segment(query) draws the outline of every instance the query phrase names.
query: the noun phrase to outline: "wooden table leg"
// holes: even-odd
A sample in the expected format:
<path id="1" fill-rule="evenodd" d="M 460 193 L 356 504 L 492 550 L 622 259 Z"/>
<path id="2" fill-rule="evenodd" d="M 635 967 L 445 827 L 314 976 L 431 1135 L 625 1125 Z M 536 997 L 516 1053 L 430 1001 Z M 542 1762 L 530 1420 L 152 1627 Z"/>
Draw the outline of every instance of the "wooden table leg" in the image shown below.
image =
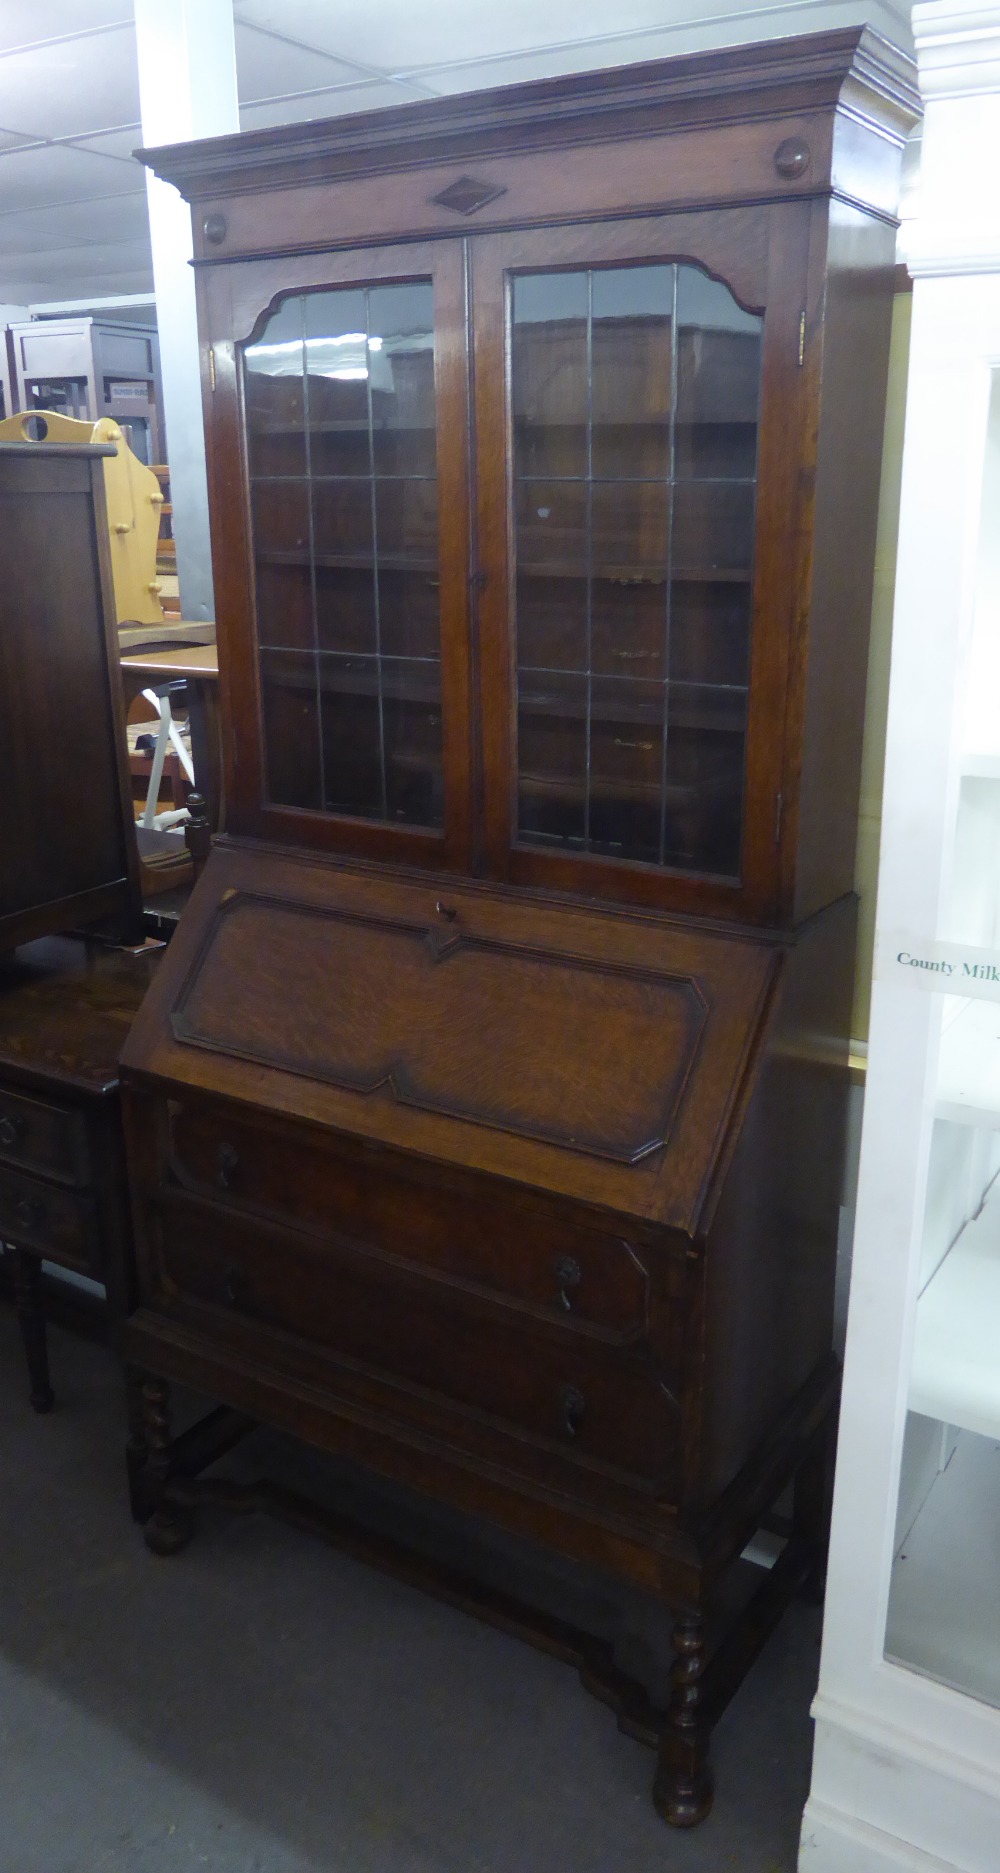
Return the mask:
<path id="1" fill-rule="evenodd" d="M 27 1361 L 30 1383 L 30 1401 L 36 1412 L 45 1413 L 52 1409 L 54 1401 L 49 1372 L 45 1318 L 43 1306 L 41 1261 L 39 1257 L 9 1244 L 7 1251 L 11 1261 L 17 1314 Z"/>
<path id="2" fill-rule="evenodd" d="M 674 1659 L 671 1673 L 673 1686 L 666 1730 L 661 1740 L 658 1769 L 654 1785 L 653 1800 L 659 1814 L 673 1826 L 683 1828 L 696 1826 L 710 1811 L 713 1795 L 713 1779 L 708 1757 L 709 1729 L 703 1715 L 701 1681 L 705 1665 L 704 1630 L 701 1616 L 691 1611 L 678 1611 L 673 1631 Z"/>

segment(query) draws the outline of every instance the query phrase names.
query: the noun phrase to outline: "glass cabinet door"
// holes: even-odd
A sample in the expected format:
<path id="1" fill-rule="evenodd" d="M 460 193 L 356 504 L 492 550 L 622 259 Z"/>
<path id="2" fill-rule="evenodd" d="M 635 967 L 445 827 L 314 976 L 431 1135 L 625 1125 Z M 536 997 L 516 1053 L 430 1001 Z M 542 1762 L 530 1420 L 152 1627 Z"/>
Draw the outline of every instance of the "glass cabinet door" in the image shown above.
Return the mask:
<path id="1" fill-rule="evenodd" d="M 281 294 L 241 351 L 261 731 L 262 793 L 266 811 L 354 823 L 354 846 L 381 854 L 389 831 L 444 842 L 468 821 L 468 805 L 461 797 L 468 768 L 465 567 L 455 577 L 453 546 L 442 552 L 442 515 L 462 544 L 465 477 L 464 403 L 453 397 L 442 362 L 442 275 L 449 272 L 447 253 L 414 277 L 327 278 Z M 365 256 L 352 255 L 351 271 L 361 273 Z"/>
<path id="2" fill-rule="evenodd" d="M 518 841 L 727 876 L 739 874 L 749 644 L 761 317 L 743 311 L 726 287 L 691 265 L 651 265 L 518 274 L 512 282 L 511 333 L 518 721 Z"/>
<path id="3" fill-rule="evenodd" d="M 547 243 L 514 236 L 499 258 L 506 355 L 505 412 L 510 444 L 507 605 L 509 677 L 516 699 L 505 803 L 514 876 L 541 876 L 544 856 L 584 864 L 548 866 L 553 881 L 582 884 L 612 863 L 625 896 L 628 871 L 673 874 L 737 888 L 742 880 L 754 583 L 756 497 L 764 315 L 740 302 L 732 288 L 693 260 L 617 258 L 586 254 L 586 264 L 530 265 Z"/>
<path id="4" fill-rule="evenodd" d="M 996 517 L 1000 501 L 1000 370 L 992 371 L 989 386 L 978 537 L 968 562 L 956 694 L 950 688 L 952 639 L 946 635 L 940 687 L 940 720 L 916 740 L 937 772 L 934 735 L 950 744 L 951 781 L 946 794 L 945 864 L 930 847 L 927 867 L 946 879 L 932 935 L 884 940 L 878 973 L 889 982 L 930 989 L 929 1146 L 918 1241 L 917 1288 L 885 1643 L 889 1660 L 1000 1708 L 1000 709 L 1000 561 Z M 961 419 L 945 430 L 946 461 L 961 457 L 972 487 L 973 458 L 964 459 L 972 426 Z M 915 1021 L 923 1015 L 924 995 L 911 994 Z M 964 386 L 976 380 L 963 357 Z"/>

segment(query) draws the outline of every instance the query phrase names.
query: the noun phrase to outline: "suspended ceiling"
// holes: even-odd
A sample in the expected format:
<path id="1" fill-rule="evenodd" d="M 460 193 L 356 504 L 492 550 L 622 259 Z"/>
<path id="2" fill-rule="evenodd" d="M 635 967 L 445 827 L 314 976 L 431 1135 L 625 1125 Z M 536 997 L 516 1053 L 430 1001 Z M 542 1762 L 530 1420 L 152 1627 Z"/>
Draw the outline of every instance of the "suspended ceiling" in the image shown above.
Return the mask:
<path id="1" fill-rule="evenodd" d="M 663 56 L 733 42 L 790 35 L 865 21 L 909 48 L 910 0 L 716 0 L 510 0 L 495 8 L 455 0 L 248 0 L 234 0 L 238 85 L 243 128 L 335 115 L 499 84 Z M 130 154 L 141 141 L 134 27 L 130 0 L 0 0 L 0 307 L 150 293 L 152 278 L 143 173 Z"/>

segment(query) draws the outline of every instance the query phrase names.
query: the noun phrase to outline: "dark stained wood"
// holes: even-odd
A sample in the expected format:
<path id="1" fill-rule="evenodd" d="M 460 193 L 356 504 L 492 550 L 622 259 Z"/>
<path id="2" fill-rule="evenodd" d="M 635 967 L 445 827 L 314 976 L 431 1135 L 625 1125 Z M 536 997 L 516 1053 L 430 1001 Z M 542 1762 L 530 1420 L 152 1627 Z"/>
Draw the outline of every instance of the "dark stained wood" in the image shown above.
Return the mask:
<path id="1" fill-rule="evenodd" d="M 749 936 L 527 897 L 511 889 L 321 863 L 220 840 L 122 1055 L 127 1067 L 157 1079 L 242 1100 L 252 1084 L 256 1103 L 292 1119 L 480 1172 L 654 1224 L 694 1230 L 705 1200 L 712 1155 L 721 1147 L 774 992 L 782 951 L 771 935 Z M 377 1027 L 378 981 L 400 968 L 395 943 L 403 946 L 411 988 L 382 1044 L 396 1038 L 396 1078 L 384 1075 L 385 1056 L 370 1054 Z M 530 994 L 535 1027 L 502 1085 L 490 1073 L 522 994 Z M 561 1096 L 574 1099 L 582 1136 L 556 1135 Z M 435 963 L 441 920 L 435 908 L 444 888 L 458 913 Z M 656 1061 L 651 1078 L 633 1055 L 645 1046 Z M 330 980 L 332 956 L 346 972 L 339 993 Z M 460 1107 L 453 1076 L 466 1074 Z M 339 1065 L 327 1048 L 352 1050 Z M 322 1007 L 343 1009 L 339 1027 Z M 434 982 L 435 1009 L 427 1009 L 428 982 Z M 456 1065 L 458 1038 L 469 1057 Z M 366 1051 L 375 1065 L 355 1070 Z"/>
<path id="2" fill-rule="evenodd" d="M 872 586 L 894 276 L 894 230 L 835 200 L 826 211 L 816 208 L 816 237 L 825 251 L 826 281 L 822 329 L 813 368 L 822 376 L 808 604 L 809 624 L 803 694 L 796 869 L 791 918 L 798 923 L 853 885 Z"/>
<path id="3" fill-rule="evenodd" d="M 108 1291 L 113 1336 L 132 1299 L 130 1266 L 131 1228 L 118 1099 L 118 1055 L 162 952 L 158 946 L 130 953 L 76 937 L 54 936 L 23 945 L 12 957 L 0 958 L 0 1237 L 13 1251 L 16 1291 L 36 1410 L 49 1408 L 41 1270 L 42 1259 L 105 1283 Z"/>
<path id="4" fill-rule="evenodd" d="M 184 827 L 185 844 L 191 856 L 195 881 L 199 877 L 206 863 L 211 847 L 211 826 L 205 796 L 193 791 L 188 797 L 189 818 Z"/>
<path id="5" fill-rule="evenodd" d="M 652 1702 L 645 1689 L 618 1667 L 612 1646 L 483 1582 L 481 1578 L 446 1564 L 281 1485 L 262 1479 L 245 1484 L 199 1474 L 254 1428 L 253 1421 L 222 1408 L 162 1448 L 159 1464 L 151 1467 L 143 1429 L 129 1451 L 137 1460 L 134 1488 L 139 1521 L 160 1517 L 150 1545 L 155 1553 L 175 1553 L 191 1537 L 193 1513 L 202 1505 L 213 1505 L 237 1514 L 266 1513 L 324 1540 L 341 1551 L 577 1668 L 583 1687 L 613 1711 L 621 1732 L 661 1752 L 653 1800 L 674 1826 L 694 1825 L 708 1811 L 713 1777 L 707 1761 L 707 1735 L 729 1703 L 793 1595 L 808 1581 L 818 1559 L 815 1538 L 796 1528 L 781 1555 L 736 1621 L 708 1647 L 700 1615 L 683 1608 L 677 1620 L 677 1696 L 667 1712 Z M 784 1453 L 798 1481 L 813 1463 L 813 1445 L 806 1443 Z M 169 1408 L 168 1388 L 159 1382 L 152 1398 L 162 1425 Z M 134 1371 L 129 1374 L 130 1394 L 143 1412 L 144 1376 Z M 826 1424 L 830 1417 L 828 1395 L 820 1407 Z M 164 1545 L 158 1540 L 161 1525 L 169 1530 Z"/>
<path id="6" fill-rule="evenodd" d="M 10 1247 L 7 1252 L 12 1258 L 15 1301 L 29 1375 L 29 1399 L 36 1412 L 46 1413 L 53 1408 L 54 1398 L 49 1372 L 44 1312 L 41 1289 L 41 1262 L 38 1257 L 16 1247 Z"/>
<path id="7" fill-rule="evenodd" d="M 822 119 L 841 108 L 854 121 L 904 138 L 919 108 L 911 60 L 868 29 L 850 29 L 797 39 L 745 45 L 721 51 L 510 87 L 367 114 L 362 118 L 302 125 L 140 152 L 141 159 L 203 207 L 196 227 L 201 251 L 228 247 L 239 230 L 233 222 L 233 199 L 250 192 L 307 184 L 319 176 L 328 190 L 339 181 L 380 173 L 395 178 L 409 167 L 431 172 L 426 196 L 434 195 L 436 166 L 448 163 L 452 182 L 469 166 L 475 180 L 489 174 L 488 158 L 495 152 L 543 153 L 555 145 L 569 148 L 696 129 L 707 133 L 703 145 L 709 157 L 733 122 L 780 121 L 813 111 Z M 722 190 L 717 158 L 702 176 L 700 200 L 717 200 Z M 223 239 L 202 250 L 204 218 L 217 212 L 226 223 Z M 808 177 L 815 188 L 829 187 L 831 173 L 814 146 Z M 795 130 L 788 125 L 769 149 L 769 184 L 774 189 L 773 150 Z M 739 183 L 731 173 L 726 180 L 749 191 L 757 178 Z M 895 194 L 891 185 L 886 210 L 894 213 Z"/>
<path id="8" fill-rule="evenodd" d="M 122 1088 L 137 1239 L 124 1351 L 133 1371 L 132 1505 L 157 1553 L 183 1546 L 200 1501 L 276 1510 L 570 1658 L 628 1728 L 659 1748 L 655 1804 L 673 1826 L 695 1825 L 711 1805 L 710 1732 L 793 1591 L 819 1579 L 827 1503 L 825 1456 L 838 1382 L 830 1346 L 856 908 L 851 889 L 891 240 L 901 144 L 916 111 L 910 65 L 870 33 L 854 30 L 147 154 L 193 200 L 230 814 L 123 1053 Z M 659 1596 L 673 1611 L 675 1658 L 670 1709 L 657 1711 L 578 1635 L 353 1530 L 266 1482 L 242 1489 L 199 1472 L 250 1419 L 274 1425 L 465 1513 Z M 433 578 L 427 459 L 430 395 L 426 323 L 374 364 L 370 293 L 335 331 L 361 362 L 309 352 L 299 295 L 434 279 L 443 749 L 443 810 L 396 824 L 363 775 L 350 813 L 325 805 L 324 653 L 356 660 L 333 716 L 332 764 L 360 762 L 376 699 L 426 706 L 436 682 L 414 669 L 384 694 L 365 607 L 378 562 L 378 513 L 409 513 L 411 567 Z M 724 1614 L 724 1579 L 788 1485 L 796 1490 L 785 1552 L 741 1619 Z M 166 1386 L 175 1381 L 221 1401 L 199 1431 L 171 1439 Z M 426 599 L 408 618 L 402 662 L 434 663 L 437 644 Z M 301 345 L 297 379 L 277 353 L 242 359 L 278 313 L 264 344 Z M 324 645 L 314 593 L 329 572 L 340 606 Z M 572 312 L 556 274 L 584 281 L 586 313 Z M 585 736 L 586 828 L 573 820 Z M 534 311 L 523 274 L 551 277 Z M 354 464 L 334 501 L 330 459 Z M 598 314 L 602 268 L 615 288 Z"/>
<path id="9" fill-rule="evenodd" d="M 53 931 L 107 919 L 125 937 L 141 932 L 138 856 L 133 821 L 110 569 L 102 457 L 114 451 L 107 446 L 0 444 L 0 589 L 3 593 L 3 628 L 0 634 L 0 795 L 4 802 L 3 865 L 0 874 L 0 950 Z"/>
<path id="10" fill-rule="evenodd" d="M 697 1612 L 680 1611 L 672 1634 L 675 1653 L 672 1676 L 673 1689 L 654 1787 L 654 1802 L 659 1812 L 674 1826 L 690 1827 L 698 1824 L 710 1810 L 713 1794 L 713 1778 L 708 1762 L 708 1729 L 702 1713 L 702 1678 L 705 1667 L 705 1643 L 704 1620 Z"/>

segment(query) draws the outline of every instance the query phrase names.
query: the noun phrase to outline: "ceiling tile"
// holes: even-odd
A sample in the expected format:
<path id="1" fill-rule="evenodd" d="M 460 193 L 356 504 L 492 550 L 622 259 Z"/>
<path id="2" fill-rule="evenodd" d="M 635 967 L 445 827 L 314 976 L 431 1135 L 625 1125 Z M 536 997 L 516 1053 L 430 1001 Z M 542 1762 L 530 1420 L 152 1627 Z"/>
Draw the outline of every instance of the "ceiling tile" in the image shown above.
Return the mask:
<path id="1" fill-rule="evenodd" d="M 69 34 L 79 34 L 81 26 L 88 32 L 115 24 L 131 25 L 133 20 L 132 0 L 85 0 L 85 6 L 78 0 L 3 0 L 0 42 L 5 47 L 28 47 Z"/>
<path id="2" fill-rule="evenodd" d="M 328 0 L 245 0 L 240 13 L 244 20 L 272 28 L 336 56 L 361 61 L 382 71 L 429 67 L 453 61 L 488 57 L 630 28 L 658 26 L 699 13 L 698 0 L 548 0 L 543 9 L 537 0 L 505 0 L 505 5 L 489 9 L 467 5 L 467 0 L 436 0 L 429 6 L 414 5 L 412 0 L 378 0 L 377 23 L 365 7 L 332 8 Z M 716 6 L 715 13 L 734 10 L 732 0 L 728 7 Z"/>
<path id="3" fill-rule="evenodd" d="M 92 196 L 128 195 L 144 191 L 143 175 L 138 166 L 70 145 L 0 150 L 0 199 L 5 209 L 33 208 L 83 200 Z"/>
<path id="4" fill-rule="evenodd" d="M 134 151 L 142 146 L 143 139 L 141 125 L 137 122 L 90 136 L 80 136 L 72 139 L 72 145 L 88 152 L 115 157 L 126 164 L 134 165 Z"/>
<path id="5" fill-rule="evenodd" d="M 434 73 L 439 67 L 505 59 L 518 53 L 563 54 L 562 64 L 552 63 L 547 69 L 572 71 L 659 55 L 644 50 L 641 36 L 634 50 L 628 45 L 632 34 L 646 35 L 673 54 L 706 46 L 815 31 L 869 20 L 892 37 L 909 43 L 909 0 L 724 0 L 546 0 L 508 0 L 496 8 L 470 6 L 467 0 L 433 0 L 433 5 L 417 6 L 410 0 L 379 0 L 374 11 L 358 6 L 334 7 L 329 0 L 236 0 L 239 19 L 272 30 L 331 55 L 389 75 Z M 588 46 L 571 57 L 564 48 Z M 622 40 L 625 49 L 609 50 Z"/>
<path id="6" fill-rule="evenodd" d="M 113 30 L 51 42 L 31 50 L 0 54 L 0 123 L 7 129 L 35 136 L 55 138 L 114 128 L 134 121 L 140 116 L 134 27 L 125 25 Z M 5 22 L 0 25 L 0 46 L 8 43 Z"/>
<path id="7" fill-rule="evenodd" d="M 242 129 L 248 131 L 280 124 L 314 120 L 377 109 L 416 101 L 426 97 L 427 93 L 403 82 L 374 79 L 363 85 L 355 85 L 241 106 L 240 117 Z"/>
<path id="8" fill-rule="evenodd" d="M 75 299 L 119 293 L 148 291 L 152 286 L 152 268 L 148 249 L 137 243 L 124 243 L 100 249 L 91 247 L 45 252 L 21 258 L 12 255 L 10 264 L 0 259 L 0 300 L 26 303 L 37 300 Z"/>
<path id="9" fill-rule="evenodd" d="M 304 49 L 274 36 L 237 23 L 235 28 L 238 92 L 241 104 L 307 90 L 314 90 L 357 81 L 359 74 L 356 68 L 316 51 Z"/>
<path id="10" fill-rule="evenodd" d="M 146 196 L 144 190 L 141 195 L 90 200 L 46 208 L 0 213 L 0 254 L 23 254 L 54 249 L 61 244 L 65 247 L 127 241 L 148 241 L 148 220 Z"/>
<path id="11" fill-rule="evenodd" d="M 896 24 L 895 39 L 901 38 L 894 7 L 877 0 L 842 0 L 842 4 L 824 5 L 819 19 L 820 0 L 801 0 L 801 9 L 782 5 L 754 8 L 752 14 L 712 12 L 711 16 L 665 23 L 661 17 L 653 24 L 620 29 L 627 22 L 617 16 L 613 26 L 589 38 L 580 35 L 524 50 L 511 50 L 499 57 L 475 57 L 465 61 L 453 58 L 436 67 L 423 65 L 416 74 L 422 86 L 436 94 L 445 95 L 664 58 L 749 41 L 759 42 L 790 36 L 790 11 L 801 11 L 802 17 L 794 22 L 794 29 L 802 32 L 841 25 L 873 23 L 889 33 Z"/>

